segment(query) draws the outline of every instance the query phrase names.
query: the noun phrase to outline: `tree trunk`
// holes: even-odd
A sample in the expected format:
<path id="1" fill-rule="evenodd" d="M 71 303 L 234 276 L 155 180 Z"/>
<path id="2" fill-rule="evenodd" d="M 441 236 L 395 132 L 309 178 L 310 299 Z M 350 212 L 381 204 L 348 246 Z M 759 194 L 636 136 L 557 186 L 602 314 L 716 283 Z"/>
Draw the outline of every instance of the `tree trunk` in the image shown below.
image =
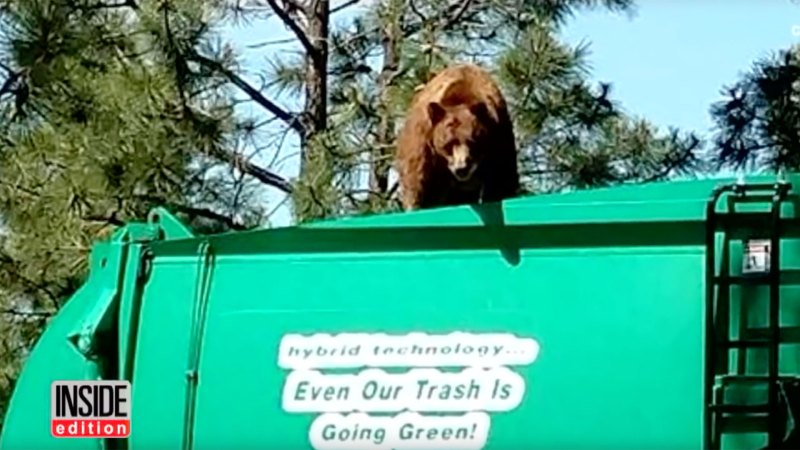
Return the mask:
<path id="1" fill-rule="evenodd" d="M 327 100 L 328 42 L 330 11 L 330 5 L 329 0 L 311 0 L 307 7 L 307 18 L 306 35 L 314 50 L 306 54 L 305 93 L 305 101 L 303 117 L 305 132 L 301 139 L 301 175 L 305 170 L 309 160 L 308 148 L 317 136 L 327 128 Z"/>
<path id="2" fill-rule="evenodd" d="M 371 167 L 369 185 L 372 199 L 373 207 L 382 208 L 387 202 L 388 176 L 391 165 L 390 155 L 391 157 L 395 138 L 395 122 L 392 109 L 392 89 L 394 81 L 398 74 L 401 55 L 400 50 L 403 14 L 401 1 L 392 0 L 389 6 L 388 19 L 382 28 L 382 38 L 383 62 L 381 72 L 378 78 L 380 96 L 377 110 L 379 117 L 376 142 L 371 154 Z"/>

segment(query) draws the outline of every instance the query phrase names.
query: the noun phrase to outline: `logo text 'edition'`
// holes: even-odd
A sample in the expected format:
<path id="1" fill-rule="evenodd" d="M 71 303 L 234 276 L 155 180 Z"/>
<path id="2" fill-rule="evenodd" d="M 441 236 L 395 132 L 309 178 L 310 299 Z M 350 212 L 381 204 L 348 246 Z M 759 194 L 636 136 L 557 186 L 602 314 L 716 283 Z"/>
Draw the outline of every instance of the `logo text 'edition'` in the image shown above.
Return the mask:
<path id="1" fill-rule="evenodd" d="M 94 380 L 90 381 L 54 381 L 51 386 L 51 432 L 54 437 L 124 438 L 130 435 L 131 391 L 129 382 L 117 380 Z"/>

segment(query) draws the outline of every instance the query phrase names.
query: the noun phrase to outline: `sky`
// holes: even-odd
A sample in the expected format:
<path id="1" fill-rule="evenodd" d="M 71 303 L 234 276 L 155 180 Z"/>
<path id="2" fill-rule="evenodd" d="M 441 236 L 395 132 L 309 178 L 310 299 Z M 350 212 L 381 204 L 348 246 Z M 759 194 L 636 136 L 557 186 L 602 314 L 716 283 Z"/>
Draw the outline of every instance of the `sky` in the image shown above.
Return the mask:
<path id="1" fill-rule="evenodd" d="M 712 124 L 708 111 L 711 104 L 722 99 L 721 89 L 737 80 L 756 60 L 800 41 L 800 2 L 787 0 L 639 0 L 634 16 L 604 12 L 579 12 L 562 31 L 562 38 L 573 45 L 585 41 L 589 43 L 590 53 L 588 57 L 593 81 L 606 81 L 612 84 L 612 96 L 628 114 L 646 118 L 659 127 L 673 126 L 708 137 Z M 284 39 L 289 36 L 280 24 L 271 21 L 246 28 L 231 28 L 225 33 L 242 54 L 245 69 L 253 72 L 265 69 L 267 65 L 265 57 L 286 48 L 270 47 L 247 48 L 255 44 Z M 271 190 L 266 200 L 276 209 L 270 218 L 271 226 L 285 226 L 290 224 L 291 218 L 288 202 L 280 203 L 285 196 Z M 278 170 L 292 178 L 297 172 L 297 158 L 288 158 Z M 297 140 L 289 138 L 285 155 L 296 152 Z M 282 98 L 286 103 L 298 99 Z"/>
<path id="2" fill-rule="evenodd" d="M 585 40 L 590 42 L 593 79 L 612 81 L 614 96 L 629 113 L 643 116 L 660 126 L 674 126 L 703 133 L 708 132 L 712 125 L 708 111 L 711 103 L 722 99 L 720 91 L 723 86 L 734 82 L 755 60 L 800 41 L 800 4 L 786 0 L 640 0 L 634 18 L 602 12 L 592 12 L 576 15 L 562 35 L 568 42 L 575 43 Z"/>

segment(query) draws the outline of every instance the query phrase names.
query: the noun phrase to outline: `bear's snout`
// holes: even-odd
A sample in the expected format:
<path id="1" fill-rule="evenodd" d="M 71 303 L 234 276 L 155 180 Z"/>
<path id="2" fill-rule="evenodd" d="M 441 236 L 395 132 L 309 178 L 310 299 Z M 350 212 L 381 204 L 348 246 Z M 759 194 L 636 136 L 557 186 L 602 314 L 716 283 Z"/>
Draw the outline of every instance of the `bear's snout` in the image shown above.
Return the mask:
<path id="1" fill-rule="evenodd" d="M 468 165 L 470 166 L 459 167 L 461 168 L 456 168 L 453 172 L 456 177 L 457 178 L 461 181 L 465 181 L 471 176 L 472 170 L 472 165 Z"/>
<path id="2" fill-rule="evenodd" d="M 475 166 L 471 157 L 469 148 L 465 145 L 460 145 L 454 149 L 449 165 L 452 173 L 459 181 L 466 181 L 472 176 Z"/>

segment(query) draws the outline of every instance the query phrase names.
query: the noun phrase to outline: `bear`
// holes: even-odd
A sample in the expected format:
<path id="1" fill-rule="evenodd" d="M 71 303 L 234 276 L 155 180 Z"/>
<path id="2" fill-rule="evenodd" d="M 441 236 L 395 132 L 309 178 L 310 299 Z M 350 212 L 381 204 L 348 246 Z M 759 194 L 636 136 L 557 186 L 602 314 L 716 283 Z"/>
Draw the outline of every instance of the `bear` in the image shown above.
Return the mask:
<path id="1" fill-rule="evenodd" d="M 513 126 L 504 96 L 490 74 L 478 65 L 465 63 L 450 66 L 439 72 L 421 87 L 417 88 L 407 112 L 405 121 L 397 137 L 395 160 L 403 209 L 407 211 L 437 207 L 500 201 L 517 195 L 520 187 L 516 145 Z"/>

